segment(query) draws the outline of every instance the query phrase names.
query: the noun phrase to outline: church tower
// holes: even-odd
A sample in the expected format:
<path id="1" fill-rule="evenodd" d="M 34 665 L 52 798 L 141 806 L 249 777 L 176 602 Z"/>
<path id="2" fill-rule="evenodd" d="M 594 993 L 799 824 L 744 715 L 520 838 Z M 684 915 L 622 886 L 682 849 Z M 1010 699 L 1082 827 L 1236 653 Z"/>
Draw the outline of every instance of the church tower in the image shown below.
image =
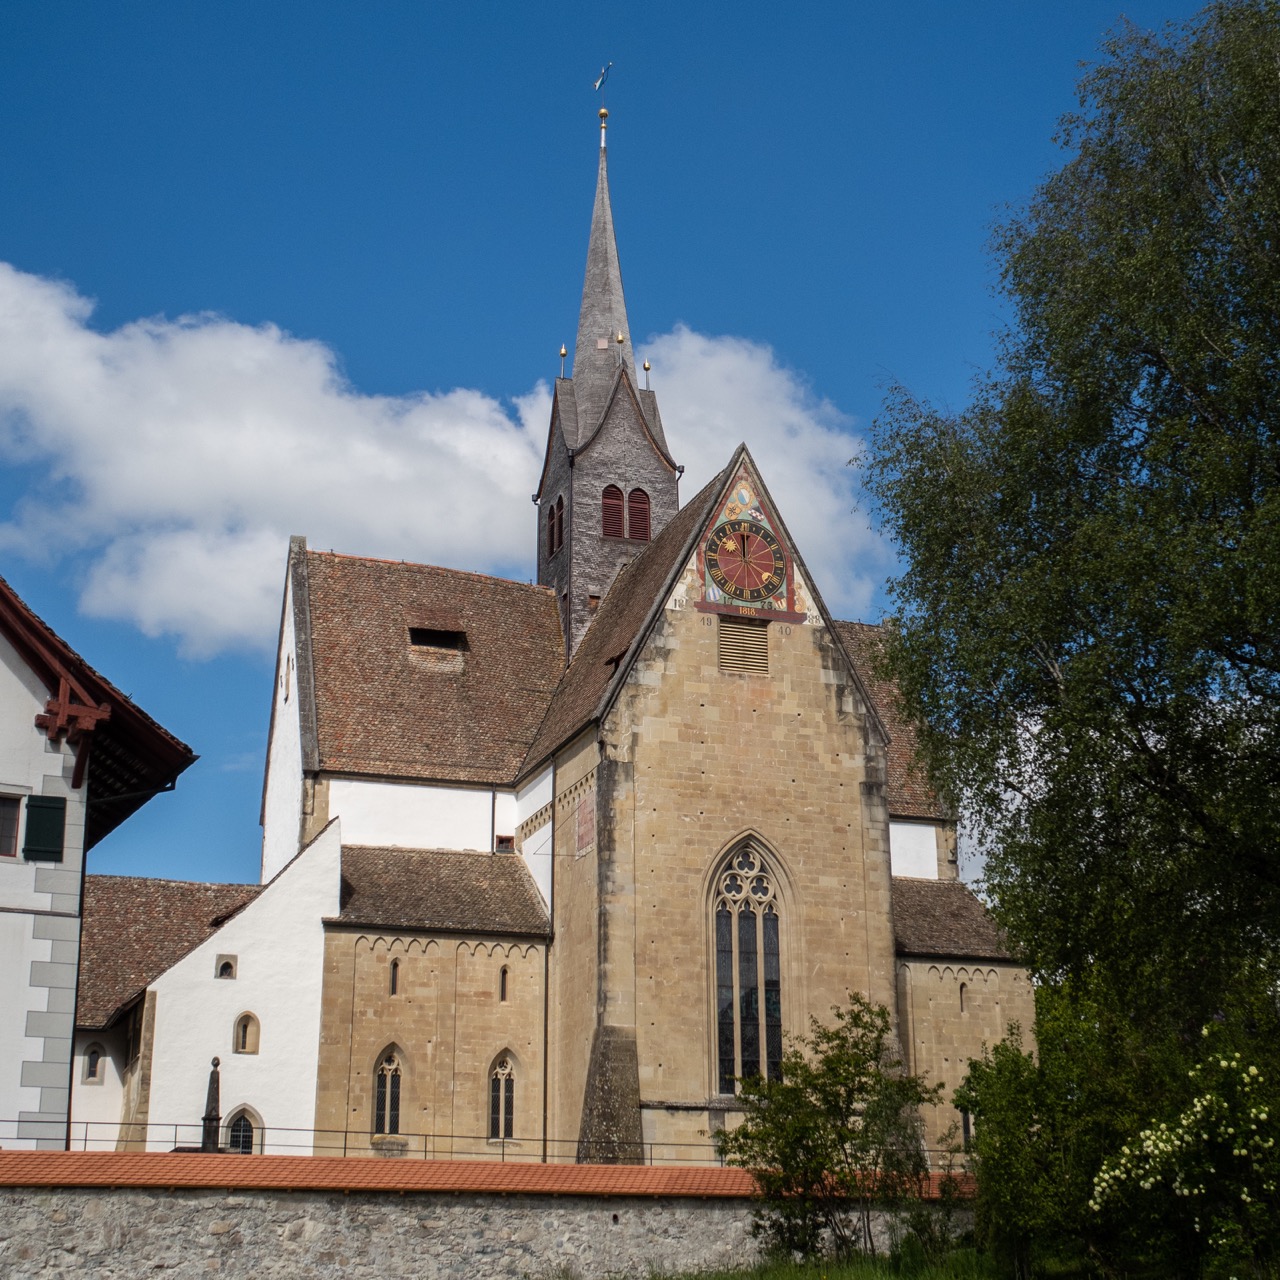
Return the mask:
<path id="1" fill-rule="evenodd" d="M 608 188 L 606 156 L 607 111 L 602 108 L 598 177 L 571 378 L 557 378 L 543 472 L 535 499 L 538 506 L 538 583 L 553 587 L 558 597 L 569 656 L 573 654 L 618 573 L 679 510 L 678 482 L 681 471 L 669 454 L 654 393 L 638 384 L 624 298 Z"/>

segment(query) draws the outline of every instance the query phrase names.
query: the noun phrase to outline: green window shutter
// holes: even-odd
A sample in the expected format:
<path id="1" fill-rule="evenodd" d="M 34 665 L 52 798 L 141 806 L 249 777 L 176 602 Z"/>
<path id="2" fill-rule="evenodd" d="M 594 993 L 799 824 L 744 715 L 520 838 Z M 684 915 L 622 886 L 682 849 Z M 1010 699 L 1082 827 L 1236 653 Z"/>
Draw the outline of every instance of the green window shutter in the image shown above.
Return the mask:
<path id="1" fill-rule="evenodd" d="M 49 797 L 31 795 L 26 800 L 27 817 L 23 856 L 28 860 L 60 862 L 63 858 L 66 805 L 66 797 Z"/>

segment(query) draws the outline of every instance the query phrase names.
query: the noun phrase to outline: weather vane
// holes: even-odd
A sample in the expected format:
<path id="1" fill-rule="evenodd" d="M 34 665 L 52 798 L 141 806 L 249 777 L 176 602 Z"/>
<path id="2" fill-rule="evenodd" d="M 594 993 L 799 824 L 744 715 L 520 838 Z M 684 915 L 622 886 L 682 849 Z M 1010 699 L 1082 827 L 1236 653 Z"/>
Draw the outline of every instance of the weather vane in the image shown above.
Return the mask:
<path id="1" fill-rule="evenodd" d="M 613 64 L 611 60 L 602 68 L 598 77 L 593 86 L 593 91 L 601 92 L 609 76 Z M 603 92 L 602 94 L 602 106 L 603 104 Z"/>

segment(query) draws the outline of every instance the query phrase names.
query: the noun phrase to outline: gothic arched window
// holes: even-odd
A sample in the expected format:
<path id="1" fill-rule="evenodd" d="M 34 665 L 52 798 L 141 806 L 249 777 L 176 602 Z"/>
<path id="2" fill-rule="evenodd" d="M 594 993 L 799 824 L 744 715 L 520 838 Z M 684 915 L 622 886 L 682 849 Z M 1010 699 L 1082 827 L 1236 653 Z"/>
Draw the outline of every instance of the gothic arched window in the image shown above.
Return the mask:
<path id="1" fill-rule="evenodd" d="M 227 1145 L 230 1152 L 241 1154 L 255 1154 L 257 1136 L 252 1118 L 242 1109 L 231 1120 L 227 1128 Z"/>
<path id="2" fill-rule="evenodd" d="M 651 536 L 650 509 L 649 495 L 642 489 L 636 488 L 629 493 L 627 499 L 628 535 L 631 539 L 648 542 Z"/>
<path id="3" fill-rule="evenodd" d="M 489 1139 L 513 1138 L 514 1096 L 514 1071 L 510 1059 L 503 1055 L 495 1064 L 490 1077 Z"/>
<path id="4" fill-rule="evenodd" d="M 389 1052 L 378 1063 L 375 1082 L 374 1134 L 398 1134 L 400 1118 L 401 1065 L 395 1052 Z"/>
<path id="5" fill-rule="evenodd" d="M 602 531 L 604 538 L 625 538 L 624 513 L 624 502 L 622 490 L 612 483 L 604 489 L 602 495 Z"/>
<path id="6" fill-rule="evenodd" d="M 725 861 L 714 881 L 712 903 L 715 945 L 717 1088 L 722 1095 L 735 1092 L 735 1078 L 764 1075 L 769 1079 L 780 1079 L 782 1051 L 780 924 L 776 881 L 760 851 L 750 842 L 737 848 Z"/>
<path id="7" fill-rule="evenodd" d="M 556 515 L 555 504 L 550 504 L 547 509 L 547 548 L 549 557 L 554 555 L 558 549 L 556 534 Z"/>
<path id="8" fill-rule="evenodd" d="M 557 498 L 554 509 L 555 527 L 555 549 L 557 553 L 564 543 L 564 505 L 563 496 Z"/>

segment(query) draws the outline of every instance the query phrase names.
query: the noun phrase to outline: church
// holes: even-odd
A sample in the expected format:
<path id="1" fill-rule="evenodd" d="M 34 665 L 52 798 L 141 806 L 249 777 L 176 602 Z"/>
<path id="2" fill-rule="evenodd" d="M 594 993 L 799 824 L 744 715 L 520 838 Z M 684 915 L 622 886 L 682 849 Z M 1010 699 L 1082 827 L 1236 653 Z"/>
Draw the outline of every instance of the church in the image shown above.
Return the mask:
<path id="1" fill-rule="evenodd" d="M 536 502 L 536 583 L 313 550 L 298 536 L 288 550 L 262 805 L 262 875 L 258 886 L 88 876 L 72 1071 L 71 1145 L 78 1148 L 162 1150 L 199 1144 L 212 1060 L 217 1058 L 219 1144 L 231 1151 L 600 1162 L 714 1161 L 714 1132 L 737 1122 L 740 1078 L 778 1075 L 784 1045 L 857 991 L 891 1010 L 909 1068 L 954 1090 L 972 1056 L 1033 1016 L 1031 986 L 979 902 L 958 879 L 955 822 L 915 765 L 913 735 L 875 669 L 878 627 L 832 619 L 751 453 L 726 441 L 723 469 L 698 493 L 685 497 L 654 393 L 637 378 L 609 196 L 605 110 L 572 377 L 557 378 Z M 931 1149 L 958 1114 L 947 1104 L 925 1121 Z"/>

